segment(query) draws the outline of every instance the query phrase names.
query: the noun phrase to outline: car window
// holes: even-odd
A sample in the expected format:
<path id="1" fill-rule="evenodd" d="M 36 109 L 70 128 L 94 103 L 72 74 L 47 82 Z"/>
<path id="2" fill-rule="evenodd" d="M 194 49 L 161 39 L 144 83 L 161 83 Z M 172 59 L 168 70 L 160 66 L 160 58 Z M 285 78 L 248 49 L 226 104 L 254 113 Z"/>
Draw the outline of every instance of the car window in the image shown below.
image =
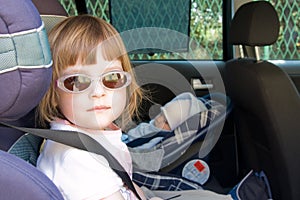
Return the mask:
<path id="1" fill-rule="evenodd" d="M 300 16 L 299 12 L 300 6 L 299 1 L 295 1 L 271 0 L 271 3 L 275 8 L 278 14 L 280 23 L 280 29 L 279 36 L 277 42 L 273 45 L 265 47 L 260 50 L 261 57 L 264 59 L 273 59 L 278 60 L 276 59 L 289 60 L 300 60 L 300 35 L 299 37 L 300 29 Z"/>
<path id="2" fill-rule="evenodd" d="M 196 59 L 205 60 L 210 59 L 219 60 L 223 60 L 223 50 L 222 17 L 223 12 L 222 9 L 222 0 L 202 1 L 204 0 L 190 0 L 189 21 L 189 34 L 185 36 L 188 37 L 188 45 L 185 51 L 156 52 L 154 53 L 131 53 L 130 55 L 131 59 L 135 60 L 172 59 Z M 111 18 L 111 2 L 108 0 L 86 0 L 87 9 L 88 13 L 102 18 L 110 22 Z M 168 7 L 178 3 L 180 1 L 174 0 L 167 1 L 163 0 L 157 0 L 155 1 L 145 1 L 143 2 L 150 4 L 146 6 L 152 8 L 153 4 L 160 5 L 160 7 L 165 7 L 168 11 Z M 70 15 L 77 15 L 78 13 L 74 2 L 69 0 L 60 0 L 63 5 Z M 165 17 L 166 13 L 156 12 L 156 16 L 148 17 L 150 19 L 154 18 Z M 132 0 L 130 1 L 120 1 L 128 4 L 135 4 L 136 0 Z M 181 17 L 179 11 L 174 13 L 178 15 L 177 19 Z M 132 23 L 131 19 L 123 22 L 123 23 Z M 178 20 L 173 20 L 169 23 L 178 23 Z M 169 15 L 174 14 L 170 11 Z M 187 0 L 182 2 L 188 2 Z M 127 24 L 123 26 L 128 26 Z"/>
<path id="3" fill-rule="evenodd" d="M 223 31 L 223 24 L 224 20 L 223 11 L 223 0 L 213 0 L 209 1 L 205 0 L 191 0 L 190 2 L 189 41 L 188 51 L 179 53 L 175 52 L 156 53 L 148 54 L 150 53 L 131 54 L 130 56 L 132 60 L 149 60 L 158 59 L 162 60 L 179 59 L 190 59 L 205 60 L 209 59 L 218 60 L 223 60 L 224 56 Z M 300 37 L 299 35 L 300 19 L 299 12 L 300 6 L 299 1 L 269 0 L 277 11 L 281 25 L 280 30 L 279 37 L 276 43 L 272 45 L 258 48 L 261 59 L 278 60 L 300 60 Z M 109 0 L 86 0 L 87 12 L 93 15 L 98 16 L 108 21 L 111 19 L 110 2 Z M 61 3 L 70 15 L 77 15 L 75 0 L 60 0 Z M 158 0 L 154 1 L 144 1 L 151 3 L 159 3 L 169 2 L 171 1 Z M 235 8 L 247 1 L 244 0 L 240 1 L 235 1 Z M 126 3 L 130 3 L 130 1 L 126 1 Z M 157 15 L 161 15 L 161 13 L 157 13 Z M 175 2 L 177 0 L 171 0 Z"/>

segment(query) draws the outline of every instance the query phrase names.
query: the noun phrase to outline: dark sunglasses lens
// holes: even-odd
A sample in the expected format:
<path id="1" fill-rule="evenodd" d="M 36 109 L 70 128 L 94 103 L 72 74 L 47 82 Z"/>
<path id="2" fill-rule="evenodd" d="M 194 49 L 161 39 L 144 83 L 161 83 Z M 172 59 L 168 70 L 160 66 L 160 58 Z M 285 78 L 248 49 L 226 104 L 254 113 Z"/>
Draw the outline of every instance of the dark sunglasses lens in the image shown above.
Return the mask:
<path id="1" fill-rule="evenodd" d="M 91 83 L 91 79 L 87 77 L 83 76 L 73 76 L 66 78 L 64 81 L 64 87 L 70 91 L 75 92 L 83 91 L 89 87 Z"/>
<path id="2" fill-rule="evenodd" d="M 110 73 L 102 77 L 102 82 L 105 87 L 112 89 L 116 89 L 120 88 L 126 84 L 127 82 L 127 78 L 125 74 L 118 72 L 113 72 L 115 73 Z"/>

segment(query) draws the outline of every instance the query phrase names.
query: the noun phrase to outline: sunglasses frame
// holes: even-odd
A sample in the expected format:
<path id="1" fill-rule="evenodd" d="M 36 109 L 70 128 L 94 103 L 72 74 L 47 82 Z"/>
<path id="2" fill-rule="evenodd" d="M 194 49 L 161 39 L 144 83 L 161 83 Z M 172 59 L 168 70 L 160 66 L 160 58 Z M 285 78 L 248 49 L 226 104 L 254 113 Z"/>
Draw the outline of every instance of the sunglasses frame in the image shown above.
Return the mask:
<path id="1" fill-rule="evenodd" d="M 113 91 L 114 90 L 119 90 L 124 88 L 130 85 L 132 80 L 131 75 L 129 72 L 123 71 L 112 71 L 105 73 L 100 76 L 96 77 L 94 77 L 84 74 L 80 74 L 80 73 L 63 76 L 57 79 L 56 84 L 57 82 L 57 87 L 66 92 L 74 94 L 82 93 L 89 89 L 95 81 L 99 82 L 101 86 L 107 90 Z M 72 91 L 66 88 L 64 82 L 67 79 L 74 76 L 81 76 L 89 78 L 91 81 L 89 86 L 83 90 L 79 91 Z M 126 83 L 122 86 L 118 88 L 110 88 L 104 85 L 103 81 L 102 81 L 104 77 L 110 74 L 114 74 L 112 73 L 118 73 L 123 74 L 126 78 Z"/>

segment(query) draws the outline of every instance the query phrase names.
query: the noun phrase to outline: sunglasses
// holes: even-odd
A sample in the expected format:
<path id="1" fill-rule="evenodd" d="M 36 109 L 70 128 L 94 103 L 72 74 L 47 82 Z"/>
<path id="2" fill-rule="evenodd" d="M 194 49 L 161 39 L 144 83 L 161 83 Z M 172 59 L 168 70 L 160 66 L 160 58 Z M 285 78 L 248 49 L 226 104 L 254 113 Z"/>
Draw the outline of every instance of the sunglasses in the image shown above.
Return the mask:
<path id="1" fill-rule="evenodd" d="M 85 91 L 91 86 L 93 81 L 95 81 L 100 82 L 101 86 L 108 90 L 116 90 L 121 89 L 128 86 L 131 82 L 131 76 L 128 72 L 120 71 L 112 71 L 102 74 L 100 77 L 94 78 L 90 76 L 83 74 L 74 74 L 61 77 L 57 80 L 57 86 L 61 89 L 66 92 L 73 93 L 80 93 Z"/>

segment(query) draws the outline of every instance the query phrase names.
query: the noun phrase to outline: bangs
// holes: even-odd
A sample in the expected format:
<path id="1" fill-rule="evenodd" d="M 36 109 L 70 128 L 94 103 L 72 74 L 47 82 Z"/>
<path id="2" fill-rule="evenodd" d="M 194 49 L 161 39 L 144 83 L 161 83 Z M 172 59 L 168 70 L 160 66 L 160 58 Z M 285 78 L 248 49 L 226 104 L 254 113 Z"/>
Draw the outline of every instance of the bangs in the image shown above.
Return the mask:
<path id="1" fill-rule="evenodd" d="M 99 46 L 104 59 L 109 61 L 119 59 L 122 61 L 122 57 L 127 54 L 124 45 L 120 36 L 116 30 L 109 24 L 103 20 L 97 18 L 84 16 L 78 16 L 76 17 L 71 17 L 66 21 L 61 23 L 56 29 L 54 34 L 50 33 L 49 38 L 51 44 L 54 59 L 57 59 L 55 63 L 61 69 L 65 69 L 66 67 L 75 65 L 77 63 L 84 65 L 95 64 L 97 61 L 97 57 Z"/>
<path id="2" fill-rule="evenodd" d="M 142 91 L 136 82 L 134 71 L 132 70 L 131 63 L 120 35 L 111 25 L 102 19 L 88 15 L 70 16 L 58 24 L 49 32 L 48 38 L 51 49 L 53 62 L 52 69 L 52 84 L 39 106 L 40 115 L 40 121 L 49 122 L 58 117 L 64 118 L 59 108 L 59 96 L 56 81 L 62 75 L 63 71 L 69 67 L 79 64 L 86 65 L 92 65 L 97 63 L 97 56 L 102 56 L 103 59 L 109 61 L 118 60 L 120 61 L 124 71 L 129 72 L 132 76 L 132 81 L 128 89 L 127 96 L 128 105 L 125 109 L 129 119 L 134 114 L 138 117 L 138 106 L 143 96 Z"/>

